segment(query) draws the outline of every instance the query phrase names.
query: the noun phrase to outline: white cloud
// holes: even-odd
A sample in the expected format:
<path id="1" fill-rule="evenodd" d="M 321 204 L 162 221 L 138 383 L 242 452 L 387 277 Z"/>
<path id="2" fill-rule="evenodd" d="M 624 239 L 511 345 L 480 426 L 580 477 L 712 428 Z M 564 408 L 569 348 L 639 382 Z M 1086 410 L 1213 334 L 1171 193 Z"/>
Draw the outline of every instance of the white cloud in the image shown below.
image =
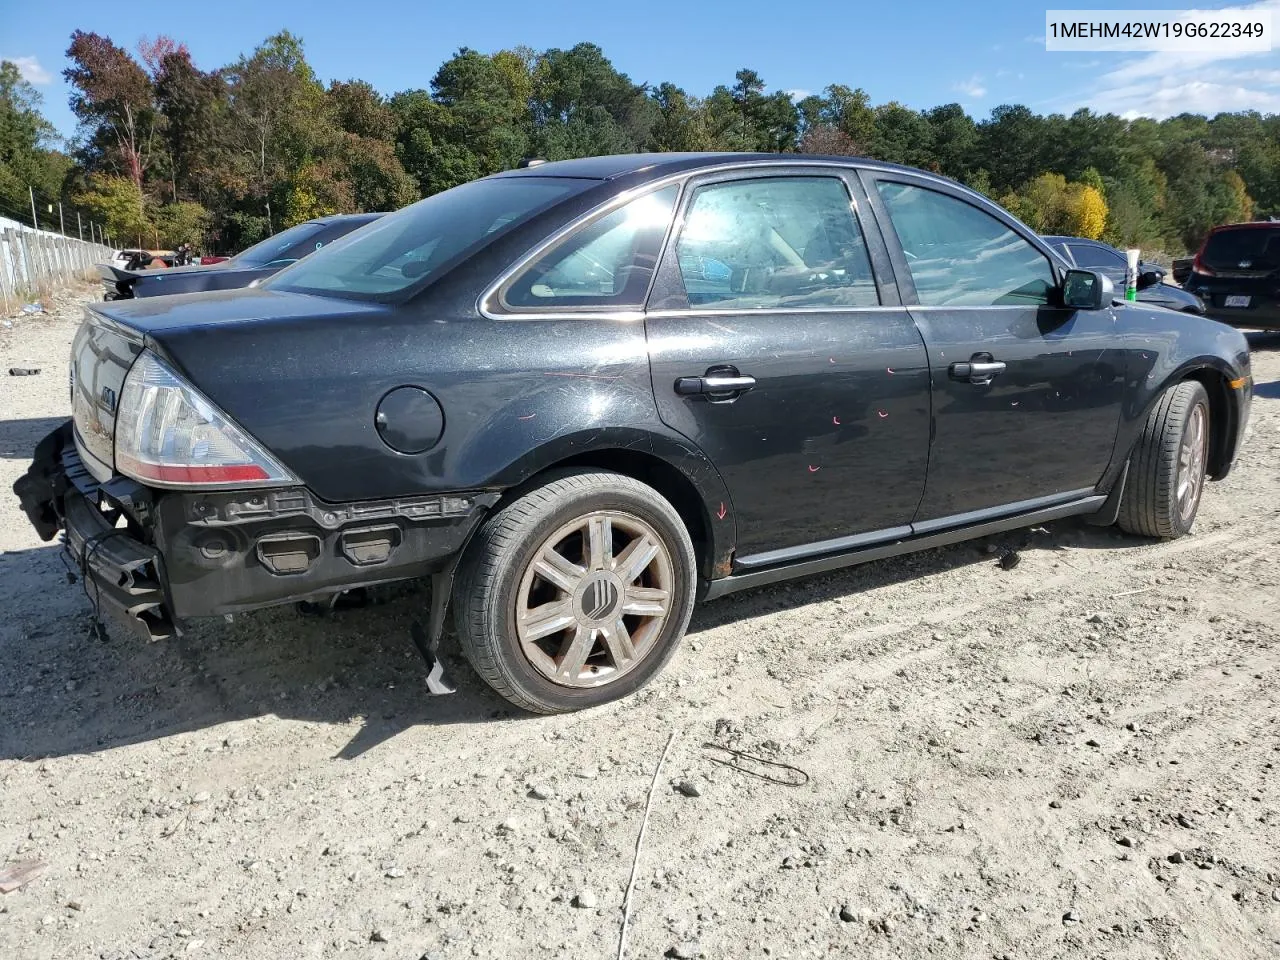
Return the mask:
<path id="1" fill-rule="evenodd" d="M 1047 106 L 1055 110 L 1070 110 L 1084 105 L 1097 112 L 1112 112 L 1130 119 L 1141 116 L 1163 118 L 1186 112 L 1213 115 L 1220 112 L 1255 110 L 1267 113 L 1280 113 L 1280 69 L 1275 68 L 1277 52 L 1163 52 L 1145 53 L 1113 61 L 1111 68 L 1099 74 L 1092 86 L 1054 99 Z M 1273 25 L 1280 25 L 1280 0 L 1264 0 L 1230 9 L 1272 12 Z"/>
<path id="2" fill-rule="evenodd" d="M 983 83 L 982 78 L 976 74 L 966 80 L 960 81 L 952 84 L 952 89 L 974 99 L 981 99 L 986 95 L 987 89 Z"/>
<path id="3" fill-rule="evenodd" d="M 49 84 L 54 77 L 39 63 L 37 58 L 32 56 L 24 57 L 0 57 L 0 60 L 6 60 L 16 65 L 22 78 L 33 84 L 40 85 Z"/>
<path id="4" fill-rule="evenodd" d="M 782 91 L 794 101 L 799 101 L 811 95 L 812 91 L 805 89 L 796 88 Z"/>

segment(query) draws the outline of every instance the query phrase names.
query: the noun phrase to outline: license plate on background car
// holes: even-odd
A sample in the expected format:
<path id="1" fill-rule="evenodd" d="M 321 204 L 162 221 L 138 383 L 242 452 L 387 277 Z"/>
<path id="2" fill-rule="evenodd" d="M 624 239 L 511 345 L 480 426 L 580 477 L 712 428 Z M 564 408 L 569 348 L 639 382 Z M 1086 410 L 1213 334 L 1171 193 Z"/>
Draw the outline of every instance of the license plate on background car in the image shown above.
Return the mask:
<path id="1" fill-rule="evenodd" d="M 1251 299 L 1248 295 L 1230 295 L 1225 297 L 1224 304 L 1225 307 L 1248 307 Z"/>

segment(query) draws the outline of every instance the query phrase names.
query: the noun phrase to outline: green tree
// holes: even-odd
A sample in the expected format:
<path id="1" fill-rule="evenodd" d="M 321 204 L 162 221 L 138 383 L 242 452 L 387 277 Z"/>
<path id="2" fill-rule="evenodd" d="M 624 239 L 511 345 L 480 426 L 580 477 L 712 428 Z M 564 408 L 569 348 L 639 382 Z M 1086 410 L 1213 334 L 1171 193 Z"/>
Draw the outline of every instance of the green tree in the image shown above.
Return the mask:
<path id="1" fill-rule="evenodd" d="M 940 172 L 950 177 L 966 182 L 975 172 L 978 161 L 978 129 L 974 121 L 957 102 L 937 107 L 925 112 L 925 117 L 931 129 L 932 151 Z M 986 193 L 990 188 L 990 178 L 984 167 L 982 172 L 986 177 Z"/>
<path id="2" fill-rule="evenodd" d="M 1044 120 L 1022 105 L 1002 105 L 993 109 L 989 119 L 978 125 L 982 164 L 989 172 L 993 186 L 999 190 L 1013 188 L 1028 181 L 1045 169 L 1041 164 L 1040 156 L 1044 143 Z"/>
<path id="3" fill-rule="evenodd" d="M 92 219 L 104 225 L 106 232 L 123 241 L 135 242 L 140 246 L 149 246 L 157 242 L 152 222 L 147 215 L 142 190 L 130 177 L 111 174 L 94 174 L 89 177 L 87 189 L 75 197 L 75 202 L 88 211 Z"/>
<path id="4" fill-rule="evenodd" d="M 671 83 L 664 82 L 649 93 L 658 110 L 645 147 L 650 150 L 661 151 L 694 151 L 706 149 L 709 145 L 705 128 L 704 117 L 698 103 L 691 100 L 684 90 Z"/>
<path id="5" fill-rule="evenodd" d="M 16 65 L 4 60 L 0 65 L 0 202 L 0 206 L 11 211 L 24 210 L 28 199 L 28 186 L 47 197 L 58 196 L 71 164 L 70 158 L 51 148 L 57 142 L 56 131 L 41 113 L 41 96 L 29 82 L 23 80 Z"/>

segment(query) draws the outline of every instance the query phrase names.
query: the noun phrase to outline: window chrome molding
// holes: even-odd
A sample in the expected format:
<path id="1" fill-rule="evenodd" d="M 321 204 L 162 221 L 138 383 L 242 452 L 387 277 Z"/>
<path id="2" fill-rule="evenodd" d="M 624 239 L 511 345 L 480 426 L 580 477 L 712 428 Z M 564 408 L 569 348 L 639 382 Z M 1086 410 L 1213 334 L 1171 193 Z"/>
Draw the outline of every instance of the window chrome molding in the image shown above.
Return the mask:
<path id="1" fill-rule="evenodd" d="M 648 316 L 716 315 L 711 311 L 686 311 L 605 310 L 513 312 L 502 312 L 497 297 L 502 287 L 547 252 L 575 231 L 602 216 L 606 216 L 634 199 L 692 178 L 741 171 L 785 171 L 812 169 L 824 172 L 843 171 L 854 174 L 859 170 L 897 172 L 895 168 L 883 168 L 877 165 L 866 166 L 854 159 L 849 162 L 813 159 L 791 161 L 789 155 L 779 154 L 779 161 L 733 160 L 720 164 L 678 171 L 619 194 L 568 223 L 538 244 L 499 275 L 482 293 L 477 301 L 477 311 L 483 318 L 491 320 L 541 320 L 590 319 L 620 322 L 634 322 Z M 881 307 L 784 308 L 768 311 L 773 313 L 845 312 L 852 310 L 906 309 L 908 305 Z M 675 211 L 660 249 L 660 260 L 682 219 L 679 213 L 684 190 L 676 199 Z M 929 172 L 911 170 L 911 174 L 944 186 L 969 191 L 967 187 Z M 787 176 L 784 172 L 762 172 L 760 176 Z M 857 198 L 849 191 L 851 201 L 857 214 Z M 650 280 L 650 292 L 657 275 L 656 269 Z M 723 313 L 740 313 L 744 311 L 734 310 Z"/>
<path id="2" fill-rule="evenodd" d="M 822 306 L 745 308 L 721 308 L 704 310 L 691 308 L 665 309 L 647 311 L 646 317 L 656 319 L 711 317 L 733 316 L 738 317 L 748 317 L 754 314 L 764 316 L 791 315 L 866 313 L 873 312 L 897 312 L 904 313 L 913 308 L 906 305 L 881 305 L 868 306 L 830 305 Z"/>

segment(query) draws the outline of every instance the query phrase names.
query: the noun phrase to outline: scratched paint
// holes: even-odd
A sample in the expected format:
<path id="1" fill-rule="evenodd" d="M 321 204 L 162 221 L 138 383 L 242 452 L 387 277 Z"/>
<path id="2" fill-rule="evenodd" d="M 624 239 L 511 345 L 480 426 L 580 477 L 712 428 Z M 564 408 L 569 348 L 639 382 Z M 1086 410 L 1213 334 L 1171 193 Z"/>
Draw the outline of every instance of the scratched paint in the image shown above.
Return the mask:
<path id="1" fill-rule="evenodd" d="M 881 409 L 876 411 L 879 418 L 884 419 L 888 417 L 889 415 L 888 411 Z"/>
<path id="2" fill-rule="evenodd" d="M 821 468 L 820 466 L 808 465 L 808 470 L 810 473 L 814 473 L 818 472 Z"/>
<path id="3" fill-rule="evenodd" d="M 833 424 L 838 426 L 842 424 L 838 416 L 833 416 L 832 419 Z"/>
<path id="4" fill-rule="evenodd" d="M 717 514 L 717 518 L 720 520 L 724 520 L 727 515 L 727 508 L 725 503 L 721 502 L 718 509 Z"/>
<path id="5" fill-rule="evenodd" d="M 533 419 L 536 417 L 536 413 L 517 417 L 519 421 L 528 421 Z"/>

